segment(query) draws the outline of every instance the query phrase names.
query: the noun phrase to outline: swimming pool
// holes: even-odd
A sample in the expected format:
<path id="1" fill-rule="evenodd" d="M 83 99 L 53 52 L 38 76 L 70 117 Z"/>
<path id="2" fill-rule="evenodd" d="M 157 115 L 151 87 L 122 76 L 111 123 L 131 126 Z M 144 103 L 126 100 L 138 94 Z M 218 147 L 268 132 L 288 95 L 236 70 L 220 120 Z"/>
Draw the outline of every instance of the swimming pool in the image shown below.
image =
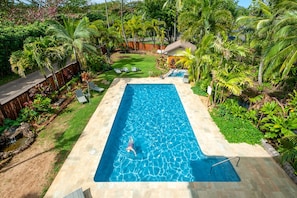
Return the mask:
<path id="1" fill-rule="evenodd" d="M 170 71 L 170 74 L 169 72 L 168 77 L 183 77 L 186 72 L 186 70 L 183 70 L 178 69 Z"/>
<path id="2" fill-rule="evenodd" d="M 128 84 L 125 89 L 120 105 L 100 161 L 96 171 L 94 179 L 97 182 L 120 181 L 183 181 L 187 182 L 196 181 L 241 181 L 231 163 L 227 162 L 216 167 L 210 172 L 211 165 L 226 158 L 223 157 L 209 157 L 204 155 L 199 146 L 181 102 L 178 94 L 174 85 L 170 84 Z M 131 152 L 127 152 L 126 149 L 130 137 L 133 137 L 135 143 L 134 147 L 137 153 L 137 157 Z"/>

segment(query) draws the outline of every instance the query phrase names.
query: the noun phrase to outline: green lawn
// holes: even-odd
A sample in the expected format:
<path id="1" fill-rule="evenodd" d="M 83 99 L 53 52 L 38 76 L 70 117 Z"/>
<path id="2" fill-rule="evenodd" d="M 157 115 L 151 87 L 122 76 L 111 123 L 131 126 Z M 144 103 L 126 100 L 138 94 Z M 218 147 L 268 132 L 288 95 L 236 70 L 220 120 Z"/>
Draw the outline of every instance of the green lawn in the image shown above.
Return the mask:
<path id="1" fill-rule="evenodd" d="M 114 68 L 121 68 L 126 67 L 131 71 L 131 67 L 136 67 L 140 69 L 141 71 L 134 72 L 130 72 L 126 73 L 124 72 L 120 74 L 117 74 L 116 77 L 137 78 L 155 76 L 159 76 L 162 74 L 166 72 L 167 71 L 162 71 L 157 68 L 156 67 L 156 60 L 157 56 L 140 54 L 131 54 L 127 53 L 125 54 L 119 54 L 117 57 L 117 61 L 111 66 Z M 113 70 L 112 73 L 116 73 Z M 111 71 L 107 72 L 110 73 Z"/>

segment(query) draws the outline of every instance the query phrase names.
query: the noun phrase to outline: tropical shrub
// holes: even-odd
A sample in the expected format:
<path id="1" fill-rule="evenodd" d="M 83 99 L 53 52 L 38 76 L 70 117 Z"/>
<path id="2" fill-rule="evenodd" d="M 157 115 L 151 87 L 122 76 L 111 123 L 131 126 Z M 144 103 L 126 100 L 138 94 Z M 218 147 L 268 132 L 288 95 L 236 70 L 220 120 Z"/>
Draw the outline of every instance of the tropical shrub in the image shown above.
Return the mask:
<path id="1" fill-rule="evenodd" d="M 20 112 L 17 120 L 19 120 L 21 122 L 30 122 L 36 120 L 38 115 L 38 111 L 37 113 L 32 107 L 32 100 L 31 102 L 24 104 L 26 105 L 23 109 L 22 108 Z"/>
<path id="2" fill-rule="evenodd" d="M 291 98 L 288 101 L 287 105 L 284 107 L 280 106 L 280 104 L 274 101 L 266 103 L 261 107 L 260 111 L 262 119 L 260 120 L 260 124 L 259 128 L 265 133 L 265 137 L 269 139 L 273 139 L 278 141 L 279 142 L 281 137 L 290 136 L 294 134 L 293 131 L 297 129 L 297 115 L 294 108 L 294 104 L 296 103 L 296 91 L 294 91 L 295 95 L 290 95 Z"/>
<path id="3" fill-rule="evenodd" d="M 280 143 L 279 151 L 281 154 L 281 162 L 288 162 L 295 168 L 293 169 L 297 170 L 297 135 L 292 135 L 290 136 L 286 136 L 288 137 L 281 138 Z M 297 175 L 297 171 L 296 170 L 295 172 L 296 176 Z"/>
<path id="4" fill-rule="evenodd" d="M 105 59 L 101 56 L 95 55 L 87 55 L 86 58 L 88 68 L 93 72 L 98 72 L 107 71 L 111 69 L 111 65 L 107 63 Z"/>
<path id="5" fill-rule="evenodd" d="M 40 95 L 42 94 L 37 94 L 35 97 L 34 102 L 33 100 L 32 107 L 33 107 L 35 111 L 40 112 L 52 112 L 53 108 L 51 106 L 51 99 L 47 97 Z"/>

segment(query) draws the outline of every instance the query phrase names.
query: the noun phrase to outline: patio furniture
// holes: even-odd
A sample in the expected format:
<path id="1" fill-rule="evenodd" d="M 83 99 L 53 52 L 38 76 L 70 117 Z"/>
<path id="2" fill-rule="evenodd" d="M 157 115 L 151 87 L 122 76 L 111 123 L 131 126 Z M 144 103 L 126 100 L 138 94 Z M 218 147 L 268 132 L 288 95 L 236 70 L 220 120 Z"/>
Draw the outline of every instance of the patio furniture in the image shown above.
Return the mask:
<path id="1" fill-rule="evenodd" d="M 121 70 L 117 68 L 114 69 L 114 70 L 117 74 L 121 74 Z"/>
<path id="2" fill-rule="evenodd" d="M 79 90 L 75 90 L 76 97 L 79 102 L 82 103 L 88 102 L 87 98 L 86 97 L 83 93 L 81 89 L 77 89 Z"/>
<path id="3" fill-rule="evenodd" d="M 131 70 L 132 72 L 136 72 L 141 70 L 140 69 L 136 67 L 132 67 Z"/>
<path id="4" fill-rule="evenodd" d="M 82 188 L 80 188 L 76 190 L 69 194 L 65 196 L 63 197 L 65 198 L 85 198 L 85 196 L 82 190 Z"/>
<path id="5" fill-rule="evenodd" d="M 125 67 L 120 70 L 123 72 L 129 72 L 129 69 L 126 67 Z"/>
<path id="6" fill-rule="evenodd" d="M 189 83 L 189 77 L 188 73 L 185 73 L 183 79 L 184 84 L 185 83 Z"/>
<path id="7" fill-rule="evenodd" d="M 104 88 L 99 87 L 96 85 L 95 84 L 95 83 L 91 81 L 92 82 L 87 83 L 89 84 L 89 88 L 92 90 L 99 92 L 103 92 L 104 90 Z"/>

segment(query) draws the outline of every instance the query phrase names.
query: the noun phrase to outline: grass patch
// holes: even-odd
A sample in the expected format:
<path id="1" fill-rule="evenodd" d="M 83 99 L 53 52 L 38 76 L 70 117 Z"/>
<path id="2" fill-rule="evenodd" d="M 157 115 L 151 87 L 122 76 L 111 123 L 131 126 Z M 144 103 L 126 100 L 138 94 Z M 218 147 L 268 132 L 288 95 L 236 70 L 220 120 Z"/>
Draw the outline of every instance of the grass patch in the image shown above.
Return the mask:
<path id="1" fill-rule="evenodd" d="M 89 103 L 81 104 L 75 100 L 75 101 L 68 105 L 68 106 L 50 125 L 40 132 L 39 137 L 41 141 L 48 141 L 53 142 L 55 152 L 57 153 L 53 169 L 48 178 L 49 178 L 48 184 L 43 191 L 43 197 L 47 190 L 69 154 L 82 132 L 101 100 L 104 94 L 93 94 L 94 96 Z"/>
<path id="2" fill-rule="evenodd" d="M 127 72 L 129 73 L 124 72 L 120 74 L 117 74 L 113 71 L 106 72 L 108 73 L 106 74 L 114 73 L 116 77 L 133 78 L 141 78 L 153 76 L 160 76 L 163 72 L 156 68 L 156 59 L 157 57 L 152 55 L 136 54 L 132 54 L 126 53 L 128 54 L 118 54 L 116 58 L 118 60 L 111 66 L 114 68 L 121 68 L 126 67 L 131 71 L 132 66 L 133 67 L 137 67 L 142 71 L 132 72 Z"/>
<path id="3" fill-rule="evenodd" d="M 193 90 L 193 94 L 194 93 L 201 96 L 208 96 L 208 95 L 205 90 L 203 90 L 198 86 L 197 85 L 190 88 Z"/>
<path id="4" fill-rule="evenodd" d="M 214 110 L 210 112 L 212 118 L 216 124 L 219 128 L 221 132 L 225 137 L 226 140 L 231 143 L 242 143 L 244 142 L 252 145 L 257 144 L 259 144 L 263 136 L 262 132 L 260 131 L 248 121 L 234 116 L 231 114 L 227 114 L 223 116 L 222 116 L 218 113 L 218 109 L 212 109 Z"/>

